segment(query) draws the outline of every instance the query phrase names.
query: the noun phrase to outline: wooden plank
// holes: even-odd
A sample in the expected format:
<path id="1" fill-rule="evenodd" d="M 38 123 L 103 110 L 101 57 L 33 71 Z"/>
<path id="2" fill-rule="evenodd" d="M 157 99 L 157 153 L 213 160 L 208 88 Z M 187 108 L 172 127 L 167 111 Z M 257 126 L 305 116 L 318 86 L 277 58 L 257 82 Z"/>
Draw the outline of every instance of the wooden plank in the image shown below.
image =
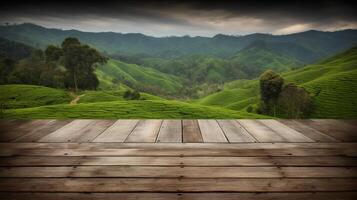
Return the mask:
<path id="1" fill-rule="evenodd" d="M 1 129 L 0 134 L 0 142 L 9 142 L 14 140 L 28 133 L 34 129 L 38 128 L 38 127 L 46 124 L 48 120 L 30 120 L 32 121 L 26 120 L 2 120 L 0 126 Z"/>
<path id="2" fill-rule="evenodd" d="M 278 134 L 276 133 L 268 127 L 261 123 L 260 121 L 256 120 L 238 120 L 239 123 L 256 139 L 260 142 L 286 142 L 286 139 L 282 137 Z"/>
<path id="3" fill-rule="evenodd" d="M 350 156 L 357 156 L 357 151 L 354 149 L 322 148 L 324 149 L 316 148 L 311 148 L 301 149 L 297 148 L 257 149 L 245 149 L 215 148 L 211 149 L 205 148 L 179 148 L 175 149 L 165 148 L 150 148 L 138 147 L 136 148 L 112 148 L 114 149 L 106 148 L 97 148 L 87 149 L 83 148 L 67 149 L 44 148 L 34 149 L 33 148 L 27 149 L 3 149 L 0 152 L 0 156 L 219 156 L 223 157 L 242 156 L 339 156 L 343 155 Z"/>
<path id="4" fill-rule="evenodd" d="M 219 124 L 224 132 L 229 142 L 256 142 L 256 140 L 240 125 L 237 121 L 233 120 L 217 120 Z"/>
<path id="5" fill-rule="evenodd" d="M 327 149 L 325 150 L 334 149 L 338 150 L 341 149 L 348 149 L 357 151 L 357 143 L 243 143 L 238 145 L 234 144 L 226 143 L 225 145 L 214 143 L 150 143 L 0 143 L 0 149 L 4 150 L 9 149 L 14 149 L 18 150 L 27 149 L 91 149 L 130 149 L 145 148 L 149 150 L 157 149 L 172 150 L 176 150 L 189 149 L 193 150 L 202 149 L 210 149 L 214 150 L 219 149 L 233 150 L 266 149 L 307 149 L 311 151 L 321 149 L 319 150 Z"/>
<path id="6" fill-rule="evenodd" d="M 203 140 L 199 126 L 197 120 L 182 120 L 183 130 L 183 142 L 186 143 L 202 143 L 203 141 Z"/>
<path id="7" fill-rule="evenodd" d="M 56 133 L 51 133 L 51 137 L 50 135 L 49 138 L 44 137 L 46 138 L 39 140 L 42 142 L 65 142 L 63 141 L 72 142 L 90 142 L 105 130 L 114 123 L 114 120 L 99 120 L 83 121 L 81 120 L 79 124 L 74 125 L 75 127 L 72 126 L 70 130 L 66 129 L 64 135 L 60 135 L 63 133 L 63 130 Z"/>
<path id="8" fill-rule="evenodd" d="M 272 119 L 267 119 L 259 121 L 262 123 L 271 129 L 278 134 L 287 141 L 290 142 L 314 142 L 314 140 L 313 140 L 299 132 L 277 121 Z"/>
<path id="9" fill-rule="evenodd" d="M 16 178 L 26 177 L 30 178 L 67 177 L 89 177 L 105 177 L 128 178 L 132 177 L 149 178 L 203 178 L 353 178 L 357 177 L 357 168 L 351 167 L 345 168 L 347 167 L 169 167 L 147 166 L 82 166 L 70 167 L 66 166 L 56 167 L 43 167 L 0 167 L 0 177 L 11 178 Z"/>
<path id="10" fill-rule="evenodd" d="M 43 142 L 70 142 L 74 139 L 72 138 L 77 138 L 81 136 L 83 133 L 83 129 L 85 129 L 89 124 L 94 122 L 96 120 L 92 120 L 85 119 L 81 120 L 75 120 L 66 125 L 59 129 L 47 135 L 38 141 Z"/>
<path id="11" fill-rule="evenodd" d="M 327 119 L 319 120 L 315 119 L 317 120 L 298 120 L 298 121 L 324 133 L 338 140 L 345 142 L 356 142 L 357 140 L 357 130 L 356 126 L 352 125 L 353 124 L 346 123 L 340 120 L 335 120 Z"/>
<path id="12" fill-rule="evenodd" d="M 182 141 L 182 127 L 181 120 L 164 120 L 162 123 L 158 136 L 156 141 L 159 142 L 177 142 L 181 143 Z"/>
<path id="13" fill-rule="evenodd" d="M 129 135 L 125 141 L 126 142 L 155 142 L 160 128 L 161 126 L 162 120 L 140 120 L 134 129 Z"/>
<path id="14" fill-rule="evenodd" d="M 357 166 L 357 157 L 348 157 L 334 156 L 330 157 L 326 156 L 320 157 L 150 157 L 152 156 L 144 157 L 73 157 L 57 156 L 53 157 L 41 156 L 19 156 L 17 157 L 6 157 L 0 158 L 0 166 L 70 166 L 74 165 L 89 166 L 116 165 L 120 165 L 124 166 L 128 165 L 135 166 L 231 166 L 229 167 L 238 166 L 331 166 L 329 167 L 338 166 L 343 166 L 348 167 Z"/>
<path id="15" fill-rule="evenodd" d="M 48 120 L 48 122 L 42 126 L 35 128 L 33 130 L 26 134 L 14 140 L 14 142 L 35 142 L 39 140 L 43 137 L 61 128 L 72 121 L 73 120 Z"/>
<path id="16" fill-rule="evenodd" d="M 199 125 L 203 139 L 204 142 L 225 143 L 227 143 L 228 142 L 222 130 L 216 120 L 198 120 Z"/>
<path id="17" fill-rule="evenodd" d="M 270 179 L 252 178 L 246 179 L 242 178 L 236 179 L 198 179 L 180 178 L 176 179 L 168 178 L 83 178 L 20 178 L 5 178 L 0 180 L 0 191 L 3 192 L 308 192 L 327 191 L 331 192 L 338 191 L 355 191 L 357 187 L 356 179 L 350 178 L 329 178 L 319 179 L 313 178 L 307 179 L 295 178 L 297 179 L 288 178 Z"/>
<path id="18" fill-rule="evenodd" d="M 329 200 L 355 200 L 357 196 L 357 192 L 314 192 L 286 193 L 281 193 L 277 192 L 271 193 L 233 193 L 229 192 L 221 193 L 215 193 L 211 192 L 205 193 L 112 193 L 63 193 L 14 193 L 0 193 L 4 198 L 14 200 L 26 200 L 30 199 L 43 200 L 93 200 L 97 199 L 116 200 L 164 200 L 236 200 L 236 199 L 243 200 L 287 200 L 285 199 L 294 200 L 304 200 L 308 199 Z"/>
<path id="19" fill-rule="evenodd" d="M 308 137 L 317 142 L 338 142 L 338 140 L 315 129 L 314 129 L 311 127 L 301 123 L 295 120 L 278 120 L 282 123 L 298 131 Z"/>
<path id="20" fill-rule="evenodd" d="M 95 142 L 124 142 L 125 140 L 134 128 L 138 122 L 140 120 L 117 120 L 113 125 L 108 128 L 103 132 L 96 138 L 92 141 Z"/>

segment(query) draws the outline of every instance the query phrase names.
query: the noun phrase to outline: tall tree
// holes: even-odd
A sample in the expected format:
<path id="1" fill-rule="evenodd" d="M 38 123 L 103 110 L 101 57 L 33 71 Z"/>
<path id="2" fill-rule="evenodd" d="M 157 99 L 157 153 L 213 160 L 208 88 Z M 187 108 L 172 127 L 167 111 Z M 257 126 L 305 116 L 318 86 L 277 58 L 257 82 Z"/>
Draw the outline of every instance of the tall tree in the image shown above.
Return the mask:
<path id="1" fill-rule="evenodd" d="M 62 44 L 63 58 L 64 65 L 68 71 L 70 76 L 72 77 L 73 85 L 77 93 L 78 88 L 88 88 L 95 89 L 98 85 L 98 80 L 94 74 L 95 64 L 100 63 L 104 63 L 107 59 L 103 56 L 96 50 L 86 45 L 81 44 L 77 38 L 70 38 L 65 39 Z"/>
<path id="2" fill-rule="evenodd" d="M 268 70 L 261 75 L 260 80 L 260 90 L 261 98 L 264 104 L 264 110 L 267 115 L 271 112 L 271 107 L 273 107 L 274 115 L 275 117 L 276 115 L 276 108 L 277 100 L 282 89 L 284 82 L 283 78 L 278 74 L 272 71 L 273 70 Z"/>

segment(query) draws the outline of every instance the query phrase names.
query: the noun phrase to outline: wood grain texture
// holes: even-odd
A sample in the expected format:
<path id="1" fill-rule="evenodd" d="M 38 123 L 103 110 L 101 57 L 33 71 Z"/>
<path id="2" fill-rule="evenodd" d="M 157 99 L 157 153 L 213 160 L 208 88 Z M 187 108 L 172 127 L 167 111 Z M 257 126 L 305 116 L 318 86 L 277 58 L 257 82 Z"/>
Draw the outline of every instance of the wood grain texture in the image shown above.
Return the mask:
<path id="1" fill-rule="evenodd" d="M 243 178 L 235 179 L 231 178 L 227 179 L 214 179 L 164 178 L 75 178 L 22 178 L 6 178 L 0 180 L 0 192 L 90 192 L 176 192 L 320 192 L 327 191 L 332 192 L 345 191 L 356 191 L 357 183 L 355 179 L 351 178 L 328 178 L 322 179 L 312 178 L 308 179 L 294 178 L 281 178 L 275 179 L 267 178 L 247 179 Z"/>
<path id="2" fill-rule="evenodd" d="M 161 126 L 162 122 L 162 120 L 140 120 L 136 126 L 126 139 L 125 142 L 155 142 Z"/>
<path id="3" fill-rule="evenodd" d="M 0 177 L 18 177 L 16 178 L 26 177 L 33 178 L 48 177 L 52 178 L 57 177 L 65 178 L 63 177 L 108 177 L 131 178 L 129 177 L 152 178 L 178 178 L 182 177 L 189 178 L 353 178 L 357 177 L 357 168 L 353 167 L 181 167 L 142 166 L 79 166 L 73 167 L 63 166 L 59 167 L 57 166 L 47 167 L 41 166 L 43 167 L 0 167 Z"/>
<path id="4" fill-rule="evenodd" d="M 71 166 L 75 165 L 86 166 L 104 166 L 108 165 L 135 166 L 226 166 L 230 167 L 235 166 L 296 166 L 294 167 L 303 166 L 307 167 L 309 166 L 314 167 L 318 166 L 331 167 L 357 167 L 357 157 L 351 157 L 333 156 L 313 157 L 310 156 L 306 157 L 228 157 L 157 157 L 153 156 L 137 157 L 77 157 L 55 156 L 17 156 L 15 157 L 0 157 L 0 166 L 47 166 Z"/>
<path id="5" fill-rule="evenodd" d="M 341 141 L 346 142 L 357 142 L 357 126 L 344 122 L 340 120 L 327 119 L 319 120 L 321 119 L 317 119 L 315 120 L 298 120 L 298 121 L 326 134 Z"/>
<path id="6" fill-rule="evenodd" d="M 260 142 L 287 142 L 287 140 L 272 130 L 268 127 L 261 123 L 260 121 L 256 120 L 238 120 L 239 123 L 255 138 Z"/>
<path id="7" fill-rule="evenodd" d="M 117 120 L 113 125 L 108 128 L 97 137 L 95 138 L 93 142 L 124 142 L 125 140 L 131 132 L 135 127 L 139 120 Z"/>
<path id="8" fill-rule="evenodd" d="M 238 200 L 278 200 L 304 200 L 308 199 L 325 200 L 355 200 L 357 196 L 357 192 L 314 192 L 288 193 L 290 192 L 282 193 L 277 192 L 273 193 L 239 193 L 241 192 L 234 193 L 230 192 L 218 193 L 211 192 L 203 193 L 140 193 L 70 193 L 10 193 L 6 192 L 1 194 L 5 199 L 18 200 L 26 200 L 30 199 L 43 200 L 92 200 L 100 199 L 113 200 L 186 200 Z"/>
<path id="9" fill-rule="evenodd" d="M 298 131 L 308 137 L 317 142 L 338 142 L 338 140 L 317 130 L 312 128 L 312 127 L 306 125 L 295 120 L 278 120 L 282 123 Z"/>
<path id="10" fill-rule="evenodd" d="M 48 120 L 10 120 L 6 121 L 1 119 L 0 124 L 0 129 L 1 127 L 0 136 L 0 142 L 9 142 L 17 139 L 18 138 L 27 134 L 33 130 L 44 125 L 46 125 L 47 121 Z"/>
<path id="11" fill-rule="evenodd" d="M 229 141 L 226 138 L 224 133 L 219 125 L 216 120 L 198 120 L 199 125 L 203 139 L 204 142 L 226 143 Z"/>
<path id="12" fill-rule="evenodd" d="M 256 141 L 237 121 L 233 120 L 217 120 L 217 121 L 224 132 L 229 142 L 256 142 Z"/>
<path id="13" fill-rule="evenodd" d="M 267 119 L 265 120 L 260 120 L 260 122 L 268 127 L 287 141 L 290 142 L 314 142 L 314 140 L 313 140 L 299 132 L 283 124 L 278 121 L 271 119 Z"/>
<path id="14" fill-rule="evenodd" d="M 158 136 L 156 142 L 158 142 L 181 143 L 182 141 L 182 125 L 181 120 L 164 120 L 162 123 Z"/>
<path id="15" fill-rule="evenodd" d="M 199 126 L 197 120 L 182 120 L 183 132 L 183 142 L 186 143 L 202 143 L 203 141 L 203 140 Z"/>
<path id="16" fill-rule="evenodd" d="M 42 138 L 43 137 L 57 130 L 70 123 L 73 120 L 48 120 L 46 124 L 43 125 L 33 129 L 31 131 L 24 135 L 14 140 L 14 142 L 36 142 Z"/>

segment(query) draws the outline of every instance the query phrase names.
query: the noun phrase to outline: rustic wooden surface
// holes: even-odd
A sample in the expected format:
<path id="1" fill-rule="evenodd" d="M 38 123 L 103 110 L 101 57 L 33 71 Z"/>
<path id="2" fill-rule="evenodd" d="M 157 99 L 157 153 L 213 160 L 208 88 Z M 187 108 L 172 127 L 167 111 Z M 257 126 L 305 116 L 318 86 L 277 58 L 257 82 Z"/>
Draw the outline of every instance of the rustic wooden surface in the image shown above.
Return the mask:
<path id="1" fill-rule="evenodd" d="M 183 200 L 196 200 L 217 199 L 221 200 L 246 199 L 323 199 L 357 199 L 357 127 L 356 120 L 0 120 L 0 199 L 44 199 L 48 200 L 61 199 L 107 199 L 164 200 L 168 199 Z"/>

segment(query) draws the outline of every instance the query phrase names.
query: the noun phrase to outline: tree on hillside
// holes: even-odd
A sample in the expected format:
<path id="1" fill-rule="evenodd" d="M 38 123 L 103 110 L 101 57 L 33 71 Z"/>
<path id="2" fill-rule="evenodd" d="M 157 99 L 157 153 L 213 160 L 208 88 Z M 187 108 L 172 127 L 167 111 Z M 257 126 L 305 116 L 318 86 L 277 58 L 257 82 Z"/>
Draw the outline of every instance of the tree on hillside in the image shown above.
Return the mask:
<path id="1" fill-rule="evenodd" d="M 263 106 L 262 110 L 264 114 L 269 114 L 273 111 L 274 116 L 276 116 L 276 108 L 277 100 L 282 89 L 284 82 L 283 78 L 278 74 L 272 71 L 273 70 L 269 70 L 265 72 L 260 76 L 260 90 L 261 98 L 263 102 Z"/>
<path id="2" fill-rule="evenodd" d="M 96 50 L 86 45 L 81 44 L 79 40 L 76 38 L 69 37 L 64 40 L 61 45 L 63 54 L 63 63 L 68 72 L 68 76 L 72 77 L 68 79 L 67 85 L 71 85 L 77 92 L 78 88 L 89 89 L 96 89 L 99 83 L 98 79 L 94 73 L 95 68 L 95 64 L 100 63 L 105 63 L 107 59 L 103 56 Z M 59 51 L 50 46 L 49 55 L 52 59 L 54 57 L 58 58 Z"/>
<path id="3" fill-rule="evenodd" d="M 140 98 L 140 94 L 137 90 L 131 91 L 132 90 L 128 90 L 123 94 L 123 98 L 126 100 L 139 100 Z"/>
<path id="4" fill-rule="evenodd" d="M 285 86 L 279 96 L 278 101 L 278 105 L 279 115 L 280 115 L 286 118 L 297 118 L 306 117 L 311 113 L 312 109 L 312 100 L 309 94 L 305 89 L 298 86 L 292 83 Z"/>
<path id="5" fill-rule="evenodd" d="M 63 53 L 62 49 L 53 45 L 49 45 L 46 49 L 45 52 L 45 56 L 46 62 L 58 61 L 63 54 Z"/>

